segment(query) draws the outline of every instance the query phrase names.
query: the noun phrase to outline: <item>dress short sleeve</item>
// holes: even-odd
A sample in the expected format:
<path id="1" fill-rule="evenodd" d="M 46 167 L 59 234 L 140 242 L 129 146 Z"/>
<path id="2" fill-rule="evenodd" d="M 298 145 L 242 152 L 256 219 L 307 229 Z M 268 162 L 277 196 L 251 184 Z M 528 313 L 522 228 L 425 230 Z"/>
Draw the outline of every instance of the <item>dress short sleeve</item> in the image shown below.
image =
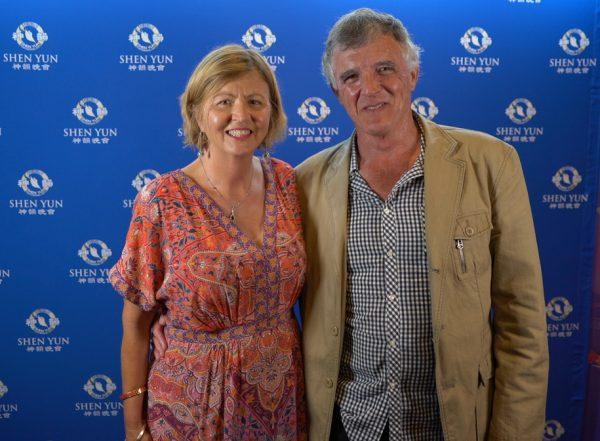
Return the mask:
<path id="1" fill-rule="evenodd" d="M 157 308 L 157 293 L 161 286 L 164 278 L 164 269 L 161 244 L 162 226 L 159 205 L 155 199 L 150 188 L 153 182 L 138 194 L 134 202 L 132 218 L 121 257 L 111 270 L 109 276 L 112 286 L 126 299 L 137 305 L 146 312 Z"/>

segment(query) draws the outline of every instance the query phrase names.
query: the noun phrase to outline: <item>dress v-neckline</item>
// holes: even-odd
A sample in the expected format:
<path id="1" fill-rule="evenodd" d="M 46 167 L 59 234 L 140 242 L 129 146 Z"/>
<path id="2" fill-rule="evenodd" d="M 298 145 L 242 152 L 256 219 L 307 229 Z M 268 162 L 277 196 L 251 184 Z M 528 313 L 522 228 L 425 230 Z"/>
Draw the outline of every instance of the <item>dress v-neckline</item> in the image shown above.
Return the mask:
<path id="1" fill-rule="evenodd" d="M 224 209 L 219 205 L 209 193 L 190 176 L 181 169 L 175 171 L 181 178 L 182 182 L 192 196 L 195 201 L 199 201 L 212 218 L 218 221 L 219 225 L 235 240 L 242 244 L 246 248 L 253 248 L 257 250 L 262 251 L 273 245 L 276 222 L 277 207 L 276 206 L 276 196 L 272 164 L 270 159 L 261 158 L 260 163 L 262 168 L 265 181 L 265 188 L 262 227 L 262 244 L 259 243 L 243 230 L 226 214 Z"/>

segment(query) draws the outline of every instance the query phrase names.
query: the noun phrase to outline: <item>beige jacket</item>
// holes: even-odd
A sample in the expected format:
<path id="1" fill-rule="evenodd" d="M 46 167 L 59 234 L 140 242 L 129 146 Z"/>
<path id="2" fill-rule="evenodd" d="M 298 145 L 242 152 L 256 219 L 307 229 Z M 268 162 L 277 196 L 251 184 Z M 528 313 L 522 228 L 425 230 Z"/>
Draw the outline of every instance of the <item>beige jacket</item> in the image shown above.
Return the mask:
<path id="1" fill-rule="evenodd" d="M 426 142 L 425 159 L 425 230 L 428 255 L 436 370 L 436 385 L 445 440 L 491 440 L 540 441 L 544 427 L 548 368 L 548 356 L 543 288 L 535 235 L 528 196 L 518 155 L 512 147 L 486 134 L 422 122 Z M 328 441 L 344 335 L 346 285 L 346 248 L 350 139 L 310 157 L 297 168 L 309 265 L 306 290 L 302 300 L 304 360 L 311 440 Z M 460 238 L 464 245 L 462 258 L 455 244 Z"/>

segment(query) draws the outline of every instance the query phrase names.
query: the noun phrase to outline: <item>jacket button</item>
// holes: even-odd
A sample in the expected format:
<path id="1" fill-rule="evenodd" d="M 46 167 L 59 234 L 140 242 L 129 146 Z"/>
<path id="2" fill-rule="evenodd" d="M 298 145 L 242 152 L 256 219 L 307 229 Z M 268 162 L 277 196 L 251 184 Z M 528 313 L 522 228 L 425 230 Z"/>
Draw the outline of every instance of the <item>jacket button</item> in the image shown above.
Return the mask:
<path id="1" fill-rule="evenodd" d="M 332 326 L 331 330 L 333 335 L 336 336 L 338 336 L 339 332 L 339 328 L 336 326 Z"/>
<path id="2" fill-rule="evenodd" d="M 467 236 L 472 236 L 475 232 L 474 228 L 470 226 L 469 226 L 465 228 L 465 232 Z"/>
<path id="3" fill-rule="evenodd" d="M 333 380 L 331 378 L 327 378 L 326 380 L 326 384 L 327 388 L 332 388 L 333 386 Z"/>

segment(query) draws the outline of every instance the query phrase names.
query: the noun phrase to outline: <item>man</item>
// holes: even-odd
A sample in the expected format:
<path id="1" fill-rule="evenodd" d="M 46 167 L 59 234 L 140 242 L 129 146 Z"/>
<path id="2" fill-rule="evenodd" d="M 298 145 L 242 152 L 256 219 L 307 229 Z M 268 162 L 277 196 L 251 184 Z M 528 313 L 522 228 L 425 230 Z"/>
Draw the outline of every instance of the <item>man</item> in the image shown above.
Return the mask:
<path id="1" fill-rule="evenodd" d="M 354 123 L 356 131 L 349 139 L 306 160 L 297 169 L 309 266 L 302 307 L 305 374 L 311 440 L 460 440 L 538 441 L 543 433 L 548 367 L 543 291 L 536 241 L 526 188 L 518 156 L 513 148 L 486 134 L 436 125 L 413 114 L 409 105 L 419 75 L 419 52 L 400 21 L 389 15 L 362 8 L 343 16 L 329 33 L 322 68 L 329 84 Z M 155 338 L 159 348 L 165 345 Z"/>
<path id="2" fill-rule="evenodd" d="M 349 139 L 306 160 L 297 169 L 304 220 L 309 269 L 302 306 L 305 371 L 311 440 L 540 440 L 543 431 L 548 367 L 543 291 L 536 241 L 526 188 L 518 156 L 513 148 L 485 134 L 437 125 L 411 113 L 411 96 L 419 75 L 419 51 L 400 21 L 389 15 L 361 8 L 342 17 L 329 33 L 322 68 L 329 84 L 355 125 L 355 132 Z"/>

